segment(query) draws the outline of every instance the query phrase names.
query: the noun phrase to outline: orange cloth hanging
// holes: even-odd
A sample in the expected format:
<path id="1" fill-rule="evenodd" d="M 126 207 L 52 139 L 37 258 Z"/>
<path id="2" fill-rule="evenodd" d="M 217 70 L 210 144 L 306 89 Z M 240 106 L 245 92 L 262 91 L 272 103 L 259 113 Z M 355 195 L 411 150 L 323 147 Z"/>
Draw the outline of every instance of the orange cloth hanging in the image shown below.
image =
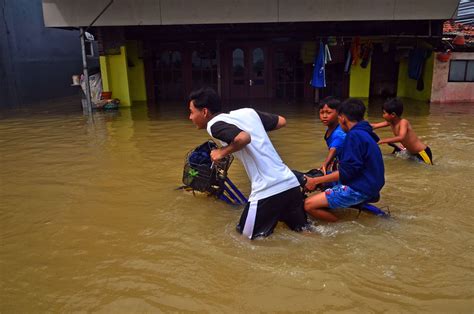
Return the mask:
<path id="1" fill-rule="evenodd" d="M 352 65 L 356 66 L 358 64 L 360 56 L 360 37 L 357 37 L 352 41 L 351 46 L 352 64 Z"/>

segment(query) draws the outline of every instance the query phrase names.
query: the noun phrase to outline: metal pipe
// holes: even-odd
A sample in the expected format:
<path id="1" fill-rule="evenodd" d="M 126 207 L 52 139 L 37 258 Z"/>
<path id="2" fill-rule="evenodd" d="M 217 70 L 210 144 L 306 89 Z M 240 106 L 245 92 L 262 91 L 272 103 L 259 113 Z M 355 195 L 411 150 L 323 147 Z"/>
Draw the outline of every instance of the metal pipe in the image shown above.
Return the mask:
<path id="1" fill-rule="evenodd" d="M 220 62 L 221 64 L 221 59 L 220 55 L 221 53 L 220 44 L 220 40 L 216 40 L 216 53 L 217 71 L 217 84 L 218 94 L 222 99 L 222 91 L 221 72 L 221 67 Z"/>
<path id="2" fill-rule="evenodd" d="M 81 27 L 80 30 L 80 35 L 82 52 L 83 66 L 83 73 L 85 81 L 86 89 L 86 93 L 87 109 L 90 114 L 92 111 L 92 106 L 91 95 L 89 77 L 88 69 L 87 58 L 85 47 L 85 32 L 83 27 Z"/>

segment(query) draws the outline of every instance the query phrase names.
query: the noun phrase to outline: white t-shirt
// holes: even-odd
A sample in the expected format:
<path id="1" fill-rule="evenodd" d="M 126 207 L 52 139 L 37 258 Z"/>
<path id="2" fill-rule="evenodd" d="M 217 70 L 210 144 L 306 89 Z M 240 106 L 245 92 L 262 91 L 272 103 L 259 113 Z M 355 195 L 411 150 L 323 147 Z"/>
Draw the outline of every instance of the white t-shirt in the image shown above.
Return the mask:
<path id="1" fill-rule="evenodd" d="M 240 131 L 245 131 L 251 136 L 251 142 L 241 150 L 233 153 L 243 164 L 251 182 L 251 193 L 249 197 L 249 201 L 254 201 L 266 198 L 277 194 L 298 186 L 299 183 L 292 171 L 285 165 L 276 151 L 271 142 L 266 131 L 274 129 L 278 120 L 278 116 L 265 113 L 258 112 L 250 108 L 245 108 L 225 113 L 221 113 L 209 121 L 207 126 L 207 130 L 210 135 L 221 142 L 223 146 L 227 146 Z"/>

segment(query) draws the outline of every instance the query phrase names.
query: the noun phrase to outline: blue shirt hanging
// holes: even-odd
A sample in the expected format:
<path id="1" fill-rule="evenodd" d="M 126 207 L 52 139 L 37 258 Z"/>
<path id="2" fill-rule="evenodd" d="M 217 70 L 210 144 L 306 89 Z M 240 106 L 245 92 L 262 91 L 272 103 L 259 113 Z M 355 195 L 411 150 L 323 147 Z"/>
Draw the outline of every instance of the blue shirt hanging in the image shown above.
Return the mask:
<path id="1" fill-rule="evenodd" d="M 325 49 L 325 45 L 320 41 L 319 49 L 319 53 L 316 57 L 314 62 L 313 77 L 312 75 L 311 85 L 316 88 L 319 88 L 326 87 L 325 72 L 325 55 L 326 51 Z"/>

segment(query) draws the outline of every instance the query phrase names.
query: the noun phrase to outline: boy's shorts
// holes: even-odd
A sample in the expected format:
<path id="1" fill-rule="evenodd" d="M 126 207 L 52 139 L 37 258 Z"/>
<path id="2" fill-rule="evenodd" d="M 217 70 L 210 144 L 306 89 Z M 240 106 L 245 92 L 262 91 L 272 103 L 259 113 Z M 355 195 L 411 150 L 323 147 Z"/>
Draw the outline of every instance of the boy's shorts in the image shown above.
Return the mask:
<path id="1" fill-rule="evenodd" d="M 371 198 L 367 196 L 350 188 L 349 186 L 339 184 L 335 186 L 324 191 L 329 205 L 329 208 L 333 209 L 340 208 L 347 208 L 365 202 Z"/>
<path id="2" fill-rule="evenodd" d="M 421 161 L 429 165 L 433 165 L 433 163 L 432 158 L 433 160 L 431 149 L 427 146 L 425 150 L 422 151 L 415 155 L 415 157 L 419 159 Z"/>
<path id="3" fill-rule="evenodd" d="M 271 234 L 279 221 L 285 222 L 289 228 L 295 231 L 301 231 L 308 227 L 308 223 L 306 213 L 304 210 L 304 200 L 299 186 L 269 197 L 264 199 L 247 203 L 241 216 L 239 223 L 236 230 L 251 239 L 262 236 L 265 237 Z"/>

